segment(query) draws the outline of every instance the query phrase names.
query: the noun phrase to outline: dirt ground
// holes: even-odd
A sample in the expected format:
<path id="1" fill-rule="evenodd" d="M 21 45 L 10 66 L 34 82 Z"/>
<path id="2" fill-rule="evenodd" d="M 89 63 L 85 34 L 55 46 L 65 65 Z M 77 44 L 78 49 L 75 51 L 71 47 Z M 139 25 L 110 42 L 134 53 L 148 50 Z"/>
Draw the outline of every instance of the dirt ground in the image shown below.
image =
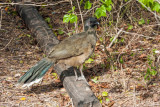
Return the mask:
<path id="1" fill-rule="evenodd" d="M 110 38 L 115 36 L 116 34 L 113 29 L 103 26 L 107 19 L 102 18 L 100 22 L 100 26 L 98 30 L 98 34 L 99 40 L 98 40 L 94 55 L 92 55 L 92 59 L 95 59 L 90 63 L 86 63 L 84 71 L 86 78 L 90 85 L 92 90 L 100 101 L 102 102 L 103 107 L 160 107 L 160 79 L 159 75 L 152 77 L 149 85 L 144 78 L 145 72 L 146 74 L 148 68 L 150 68 L 149 59 L 152 60 L 152 64 L 154 67 L 158 63 L 157 60 L 160 54 L 160 32 L 160 26 L 157 25 L 157 21 L 151 13 L 147 11 L 143 11 L 145 12 L 141 12 L 141 16 L 144 16 L 145 22 L 148 18 L 151 21 L 147 24 L 139 25 L 133 21 L 133 29 L 127 31 L 127 21 L 123 20 L 119 26 L 123 27 L 125 31 L 129 32 L 131 33 L 121 33 L 120 37 L 118 37 L 119 42 L 114 43 L 112 47 L 108 49 L 111 59 L 104 50 L 104 46 L 102 41 L 106 41 L 106 47 L 111 43 Z M 45 56 L 44 54 L 37 44 L 36 40 L 33 35 L 27 28 L 22 20 L 16 12 L 14 7 L 10 6 L 2 8 L 1 14 L 2 16 L 0 32 L 0 107 L 68 107 L 72 107 L 72 102 L 62 84 L 56 75 L 52 68 L 47 73 L 43 79 L 42 83 L 34 85 L 31 89 L 20 89 L 16 87 L 17 80 L 30 68 L 38 61 Z M 68 33 L 73 34 L 73 24 L 69 25 L 63 23 L 63 16 L 70 8 L 67 3 L 59 6 L 58 4 L 59 8 L 51 7 L 44 7 L 38 8 L 39 12 L 45 19 L 49 18 L 50 20 L 48 23 L 53 30 L 53 31 L 57 36 L 59 40 L 63 40 Z M 64 34 L 58 33 L 60 28 L 64 30 Z M 106 31 L 107 30 L 109 36 L 104 36 Z M 82 26 L 80 24 L 79 33 L 82 29 Z M 136 13 L 132 15 L 138 19 L 139 17 L 135 15 Z M 105 91 L 109 95 L 102 95 Z M 153 50 L 156 50 L 157 54 L 154 54 Z M 147 56 L 151 56 L 150 58 Z"/>

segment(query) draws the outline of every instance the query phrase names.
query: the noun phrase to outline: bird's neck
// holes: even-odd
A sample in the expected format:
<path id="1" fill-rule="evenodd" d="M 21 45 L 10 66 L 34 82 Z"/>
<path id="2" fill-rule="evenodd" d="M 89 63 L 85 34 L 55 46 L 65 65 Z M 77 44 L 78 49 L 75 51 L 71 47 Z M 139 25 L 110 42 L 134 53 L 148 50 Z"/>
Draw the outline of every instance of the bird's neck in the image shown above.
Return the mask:
<path id="1" fill-rule="evenodd" d="M 88 34 L 95 34 L 96 32 L 94 28 L 91 28 L 87 30 Z"/>
<path id="2" fill-rule="evenodd" d="M 95 31 L 95 28 L 90 28 L 86 31 Z"/>
<path id="3" fill-rule="evenodd" d="M 89 37 L 87 37 L 91 44 L 94 45 L 96 44 L 97 38 L 95 29 L 91 29 L 87 30 L 88 35 L 87 33 L 87 36 Z"/>

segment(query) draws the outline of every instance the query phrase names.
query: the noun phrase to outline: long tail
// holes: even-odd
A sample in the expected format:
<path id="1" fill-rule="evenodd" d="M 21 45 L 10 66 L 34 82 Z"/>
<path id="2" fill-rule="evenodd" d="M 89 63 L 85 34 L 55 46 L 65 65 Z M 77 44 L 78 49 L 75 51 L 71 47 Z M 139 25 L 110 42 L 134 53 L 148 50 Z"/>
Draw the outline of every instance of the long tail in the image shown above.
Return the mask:
<path id="1" fill-rule="evenodd" d="M 22 88 L 23 87 L 28 87 L 34 84 L 35 83 L 36 83 L 40 82 L 45 74 L 48 70 L 48 69 L 54 64 L 46 59 L 48 58 L 44 58 L 40 61 L 33 67 L 24 74 L 18 81 L 19 84 L 23 84 Z"/>

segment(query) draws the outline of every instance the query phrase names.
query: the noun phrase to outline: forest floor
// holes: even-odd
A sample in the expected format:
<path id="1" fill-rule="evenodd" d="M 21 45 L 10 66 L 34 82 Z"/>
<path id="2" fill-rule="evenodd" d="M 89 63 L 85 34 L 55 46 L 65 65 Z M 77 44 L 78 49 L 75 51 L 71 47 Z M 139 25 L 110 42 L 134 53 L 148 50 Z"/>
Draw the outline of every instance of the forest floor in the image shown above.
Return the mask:
<path id="1" fill-rule="evenodd" d="M 157 64 L 160 64 L 158 61 L 158 57 L 160 56 L 160 26 L 158 26 L 157 22 L 153 15 L 149 12 L 144 10 L 138 13 L 133 14 L 136 20 L 129 24 L 126 20 L 124 20 L 118 24 L 119 28 L 124 28 L 123 31 L 116 40 L 111 47 L 107 49 L 110 54 L 109 56 L 104 50 L 104 46 L 109 46 L 111 40 L 117 33 L 113 30 L 112 26 L 105 26 L 106 18 L 101 18 L 100 25 L 97 31 L 99 39 L 94 53 L 91 58 L 92 60 L 85 64 L 84 74 L 86 78 L 89 83 L 92 90 L 96 96 L 101 102 L 104 107 L 160 107 L 160 75 L 153 76 L 152 77 L 150 73 L 151 79 L 146 81 L 144 78 L 147 71 L 151 71 L 153 70 L 159 72 Z M 41 49 L 39 47 L 35 39 L 34 34 L 31 33 L 17 13 L 14 7 L 9 6 L 4 7 L 1 14 L 2 16 L 0 32 L 0 107 L 31 107 L 29 106 L 38 107 L 72 107 L 72 102 L 62 84 L 58 78 L 55 72 L 51 69 L 47 73 L 40 84 L 36 84 L 30 89 L 20 89 L 16 87 L 17 80 L 30 68 L 45 56 Z M 73 24 L 68 25 L 63 23 L 63 17 L 70 8 L 69 4 L 61 4 L 58 8 L 54 7 L 42 7 L 38 8 L 39 12 L 47 22 L 59 40 L 62 40 L 70 35 L 75 33 Z M 83 27 L 81 26 L 77 29 L 81 32 Z M 145 24 L 143 21 L 139 22 L 143 17 Z"/>

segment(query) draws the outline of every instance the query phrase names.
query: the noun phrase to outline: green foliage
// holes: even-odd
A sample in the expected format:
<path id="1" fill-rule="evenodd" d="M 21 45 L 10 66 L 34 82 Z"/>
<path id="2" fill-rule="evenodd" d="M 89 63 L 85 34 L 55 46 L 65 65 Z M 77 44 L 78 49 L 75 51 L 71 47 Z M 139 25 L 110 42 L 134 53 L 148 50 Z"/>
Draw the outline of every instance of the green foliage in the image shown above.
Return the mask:
<path id="1" fill-rule="evenodd" d="M 104 5 L 100 6 L 102 7 L 96 9 L 95 14 L 96 17 L 99 18 L 103 16 L 106 16 L 106 9 Z"/>
<path id="2" fill-rule="evenodd" d="M 94 83 L 98 83 L 98 76 L 95 77 L 91 79 Z"/>
<path id="3" fill-rule="evenodd" d="M 148 7 L 153 11 L 160 12 L 160 4 L 154 0 L 138 0 L 147 7 Z M 144 6 L 143 5 L 143 7 L 144 7 Z"/>
<path id="4" fill-rule="evenodd" d="M 63 20 L 64 23 L 69 23 L 67 22 L 73 23 L 77 23 L 78 18 L 77 15 L 74 14 L 75 6 L 74 7 L 73 5 L 72 10 L 68 11 L 68 14 L 64 15 Z"/>
<path id="5" fill-rule="evenodd" d="M 112 9 L 112 3 L 113 5 L 112 0 L 100 0 L 101 4 L 99 8 L 97 8 L 94 14 L 97 18 L 99 18 L 103 16 L 106 17 L 106 12 L 108 11 L 109 13 Z M 63 18 L 63 22 L 66 23 L 70 23 L 68 22 L 73 23 L 77 23 L 78 18 L 77 15 L 74 14 L 75 6 L 74 7 L 73 5 L 72 10 L 68 11 L 68 14 L 65 14 Z M 85 1 L 84 5 L 84 9 L 89 9 L 87 10 L 91 9 L 92 5 L 92 3 L 88 0 L 86 1 Z M 80 3 L 81 6 L 82 4 L 84 1 L 85 0 L 81 0 Z"/>
<path id="6" fill-rule="evenodd" d="M 156 53 L 155 51 L 157 51 L 157 49 L 153 49 L 152 51 L 154 56 Z"/>
<path id="7" fill-rule="evenodd" d="M 103 42 L 103 38 L 101 37 L 98 39 L 102 42 Z"/>
<path id="8" fill-rule="evenodd" d="M 77 23 L 77 21 L 78 17 L 74 14 L 66 14 L 65 16 L 64 14 L 63 21 L 65 23 L 69 23 L 67 22 L 74 23 L 74 22 Z"/>
<path id="9" fill-rule="evenodd" d="M 100 103 L 102 104 L 102 99 L 100 99 Z"/>
<path id="10" fill-rule="evenodd" d="M 147 18 L 147 24 L 151 23 L 150 22 L 149 18 L 148 20 Z"/>
<path id="11" fill-rule="evenodd" d="M 44 19 L 46 20 L 45 21 L 48 23 L 52 22 L 50 21 L 52 20 L 48 17 Z"/>
<path id="12" fill-rule="evenodd" d="M 133 26 L 129 24 L 128 27 L 127 31 L 128 30 L 134 29 L 133 28 Z"/>
<path id="13" fill-rule="evenodd" d="M 142 17 L 138 22 L 139 25 L 145 24 L 145 21 Z"/>
<path id="14" fill-rule="evenodd" d="M 110 39 L 111 43 L 112 41 L 114 38 L 115 37 L 111 37 Z M 116 43 L 118 42 L 118 39 L 117 39 L 113 42 Z"/>
<path id="15" fill-rule="evenodd" d="M 58 76 L 57 73 L 52 73 L 52 74 L 56 80 L 57 78 L 58 80 Z"/>
<path id="16" fill-rule="evenodd" d="M 120 59 L 121 60 L 119 60 L 122 65 L 124 63 L 122 55 Z"/>
<path id="17" fill-rule="evenodd" d="M 64 34 L 64 31 L 62 29 L 58 29 L 58 34 L 60 35 Z"/>
<path id="18" fill-rule="evenodd" d="M 109 102 L 111 100 L 108 98 L 106 98 L 106 102 Z"/>
<path id="19" fill-rule="evenodd" d="M 32 36 L 30 34 L 26 34 L 26 36 L 30 38 Z"/>
<path id="20" fill-rule="evenodd" d="M 157 72 L 155 65 L 154 67 L 153 65 L 153 61 L 150 55 L 149 54 L 147 58 L 148 62 L 148 63 L 150 67 L 147 68 L 147 71 L 144 77 L 145 80 L 149 80 L 158 73 Z M 155 53 L 156 49 L 153 49 L 153 55 L 155 55 Z"/>
<path id="21" fill-rule="evenodd" d="M 158 12 L 160 12 L 160 4 L 158 2 L 154 2 L 154 4 L 152 10 Z"/>
<path id="22" fill-rule="evenodd" d="M 119 40 L 121 41 L 120 42 L 124 43 L 125 39 L 123 38 Z"/>
<path id="23" fill-rule="evenodd" d="M 95 16 L 98 18 L 102 17 L 102 16 L 106 17 L 106 11 L 110 12 L 112 9 L 112 5 L 111 7 L 112 3 L 113 5 L 112 0 L 99 0 L 103 3 L 102 4 L 99 9 L 98 7 L 95 12 Z"/>
<path id="24" fill-rule="evenodd" d="M 83 2 L 83 0 L 81 0 L 80 3 L 81 6 Z"/>
<path id="25" fill-rule="evenodd" d="M 92 6 L 92 4 L 89 0 L 85 2 L 84 10 L 85 9 L 90 9 Z"/>
<path id="26" fill-rule="evenodd" d="M 91 58 L 90 58 L 84 62 L 87 63 L 91 63 L 95 60 Z"/>
<path id="27" fill-rule="evenodd" d="M 154 67 L 150 67 L 152 68 L 147 68 L 147 71 L 144 77 L 145 80 L 150 80 L 153 75 L 154 77 L 157 73 L 156 68 Z"/>
<path id="28" fill-rule="evenodd" d="M 102 96 L 105 97 L 109 96 L 108 95 L 108 92 L 104 91 L 103 93 L 102 91 Z"/>
<path id="29" fill-rule="evenodd" d="M 104 91 L 103 93 L 102 91 L 102 97 L 100 98 L 100 102 L 102 102 L 103 97 L 107 103 L 109 101 L 111 100 L 108 98 L 108 92 Z"/>

